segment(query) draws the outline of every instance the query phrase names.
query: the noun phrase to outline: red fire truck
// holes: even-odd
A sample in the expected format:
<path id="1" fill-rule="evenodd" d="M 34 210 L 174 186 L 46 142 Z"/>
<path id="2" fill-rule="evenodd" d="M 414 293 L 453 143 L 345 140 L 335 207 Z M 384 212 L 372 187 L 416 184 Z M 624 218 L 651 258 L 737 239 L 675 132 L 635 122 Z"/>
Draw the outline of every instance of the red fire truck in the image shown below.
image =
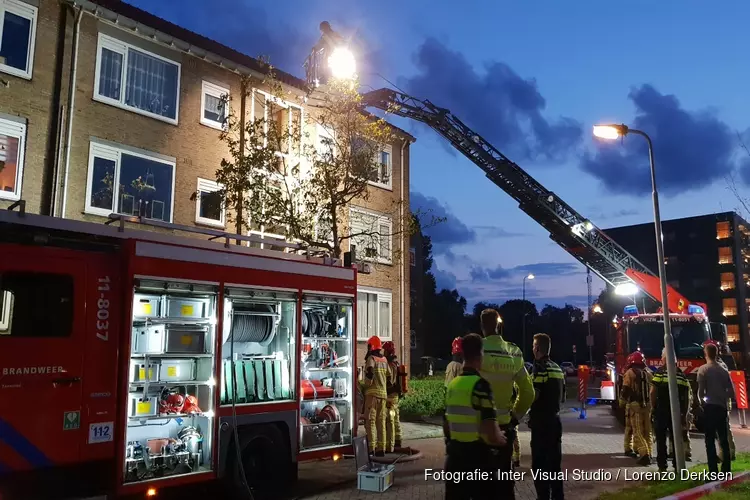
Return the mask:
<path id="1" fill-rule="evenodd" d="M 295 245 L 286 244 L 287 252 L 263 250 L 258 238 L 112 215 L 109 225 L 58 219 L 24 213 L 24 203 L 16 203 L 11 210 L 0 210 L 0 497 L 4 499 L 157 497 L 162 498 L 176 487 L 189 485 L 193 490 L 224 483 L 261 492 L 269 484 L 276 488 L 293 482 L 298 461 L 333 456 L 348 451 L 356 433 L 354 401 L 356 265 L 348 268 L 331 259 L 297 255 Z M 182 231 L 199 233 L 198 238 L 173 235 Z"/>

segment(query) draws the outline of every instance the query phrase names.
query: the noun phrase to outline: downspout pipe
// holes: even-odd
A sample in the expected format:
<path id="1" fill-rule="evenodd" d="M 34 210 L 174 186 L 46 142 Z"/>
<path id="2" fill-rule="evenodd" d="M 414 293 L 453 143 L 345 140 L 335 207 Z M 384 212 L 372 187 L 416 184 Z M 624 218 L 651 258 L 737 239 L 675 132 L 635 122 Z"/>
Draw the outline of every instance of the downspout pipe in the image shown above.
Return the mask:
<path id="1" fill-rule="evenodd" d="M 406 359 L 405 354 L 406 350 L 405 343 L 405 306 L 406 302 L 405 295 L 405 267 L 409 264 L 408 257 L 404 260 L 404 241 L 408 236 L 404 229 L 405 220 L 404 209 L 405 198 L 404 193 L 404 179 L 406 170 L 405 151 L 408 141 L 404 140 L 401 146 L 400 160 L 401 164 L 400 181 L 400 188 L 399 192 L 400 198 L 400 212 L 401 228 L 402 232 L 400 240 L 400 253 L 402 261 L 400 266 L 400 320 L 401 328 L 400 333 L 401 355 L 400 359 L 402 363 L 406 363 Z"/>
<path id="2" fill-rule="evenodd" d="M 65 219 L 66 213 L 68 178 L 69 178 L 73 125 L 75 99 L 76 91 L 77 73 L 80 33 L 80 25 L 84 10 L 80 7 L 74 7 L 76 13 L 73 36 L 72 55 L 67 108 L 67 116 L 65 154 L 64 175 L 63 184 L 61 188 L 62 194 L 60 217 Z"/>

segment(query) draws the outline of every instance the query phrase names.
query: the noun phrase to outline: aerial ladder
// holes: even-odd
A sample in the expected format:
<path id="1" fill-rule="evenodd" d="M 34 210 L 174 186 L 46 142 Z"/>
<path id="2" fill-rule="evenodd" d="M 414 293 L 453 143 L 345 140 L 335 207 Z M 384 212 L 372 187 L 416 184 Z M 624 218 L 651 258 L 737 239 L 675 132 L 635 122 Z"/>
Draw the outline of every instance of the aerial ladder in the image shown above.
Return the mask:
<path id="1" fill-rule="evenodd" d="M 554 193 L 548 190 L 476 132 L 470 128 L 448 110 L 436 106 L 427 100 L 421 100 L 391 89 L 384 88 L 364 94 L 363 101 L 365 106 L 424 123 L 444 137 L 459 151 L 483 170 L 489 179 L 519 203 L 519 208 L 547 230 L 551 239 L 608 284 L 615 288 L 624 284 L 632 283 L 657 302 L 662 303 L 658 276 L 650 270 L 589 220 L 581 215 Z M 672 313 L 687 312 L 689 301 L 673 288 L 668 286 L 667 308 Z M 705 304 L 698 304 L 705 310 Z"/>

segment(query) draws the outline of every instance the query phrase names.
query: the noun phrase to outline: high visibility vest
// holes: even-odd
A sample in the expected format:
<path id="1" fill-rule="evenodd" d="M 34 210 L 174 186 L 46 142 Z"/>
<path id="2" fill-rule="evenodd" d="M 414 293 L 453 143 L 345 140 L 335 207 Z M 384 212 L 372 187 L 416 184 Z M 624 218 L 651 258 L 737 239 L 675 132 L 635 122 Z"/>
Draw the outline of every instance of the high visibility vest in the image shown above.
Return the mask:
<path id="1" fill-rule="evenodd" d="M 514 378 L 520 370 L 525 370 L 522 351 L 514 344 L 507 342 L 499 335 L 492 335 L 485 338 L 483 343 L 484 355 L 480 373 L 491 385 L 495 405 L 498 425 L 508 425 L 512 419 L 510 414 L 513 404 Z"/>
<path id="2" fill-rule="evenodd" d="M 447 387 L 446 396 L 446 409 L 445 414 L 449 429 L 451 440 L 467 443 L 481 441 L 480 425 L 481 421 L 481 413 L 473 407 L 472 396 L 476 383 L 482 378 L 475 375 L 462 375 L 453 379 Z"/>

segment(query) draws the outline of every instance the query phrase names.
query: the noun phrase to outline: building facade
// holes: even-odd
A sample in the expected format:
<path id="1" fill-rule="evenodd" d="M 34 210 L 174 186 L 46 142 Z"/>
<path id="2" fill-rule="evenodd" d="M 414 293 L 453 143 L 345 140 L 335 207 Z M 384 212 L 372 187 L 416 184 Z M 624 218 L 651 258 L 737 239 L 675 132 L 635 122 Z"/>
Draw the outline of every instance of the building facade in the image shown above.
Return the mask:
<path id="1" fill-rule="evenodd" d="M 241 75 L 263 80 L 264 65 L 253 58 L 117 0 L 0 0 L 0 126 L 0 208 L 23 199 L 27 211 L 102 224 L 111 213 L 138 215 L 175 224 L 236 231 L 226 212 L 206 200 L 219 188 L 214 177 L 222 159 L 229 156 L 227 146 L 219 139 L 224 115 L 222 96 L 229 95 L 233 111 L 242 108 Z M 387 235 L 375 253 L 371 274 L 360 274 L 357 304 L 359 360 L 364 360 L 365 340 L 374 334 L 393 342 L 407 364 L 409 355 L 409 236 L 399 227 L 403 218 L 393 214 L 393 206 L 409 207 L 409 147 L 415 138 L 394 127 L 394 141 L 381 150 L 379 176 L 369 184 L 367 200 L 355 200 L 348 211 L 347 227 L 372 223 Z M 285 124 L 303 123 L 303 139 L 319 142 L 325 131 L 314 123 L 314 111 L 306 105 L 304 81 L 278 70 L 276 74 L 290 100 L 279 104 L 259 83 L 250 90 L 244 105 L 248 119 L 264 117 Z M 284 251 L 273 242 L 285 239 L 284 229 L 251 225 L 251 233 L 265 239 L 255 247 Z"/>
<path id="2" fill-rule="evenodd" d="M 750 304 L 750 225 L 734 211 L 693 217 L 662 221 L 665 257 L 668 283 L 691 301 L 707 304 L 710 320 L 725 323 L 730 347 L 734 353 L 747 353 L 750 342 L 750 333 L 748 329 L 748 315 Z M 604 231 L 651 270 L 657 272 L 655 233 L 653 223 L 644 224 L 608 229 Z"/>
<path id="3" fill-rule="evenodd" d="M 424 282 L 423 249 L 423 239 L 421 233 L 419 232 L 411 236 L 410 266 L 410 303 L 411 333 L 410 337 L 411 343 L 411 367 L 412 373 L 418 373 L 422 366 L 421 358 L 424 356 L 425 345 L 424 312 L 424 294 L 423 290 Z"/>

